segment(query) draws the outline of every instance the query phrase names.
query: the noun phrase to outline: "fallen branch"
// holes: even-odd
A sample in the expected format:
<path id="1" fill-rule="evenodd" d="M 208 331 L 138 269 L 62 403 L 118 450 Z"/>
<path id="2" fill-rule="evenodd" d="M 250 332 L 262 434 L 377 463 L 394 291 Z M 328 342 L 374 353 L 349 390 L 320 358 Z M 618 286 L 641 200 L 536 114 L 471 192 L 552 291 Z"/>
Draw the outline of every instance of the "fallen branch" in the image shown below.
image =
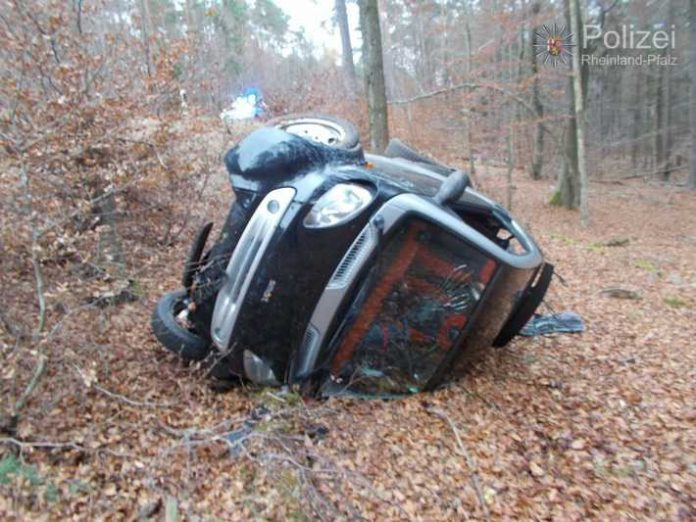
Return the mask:
<path id="1" fill-rule="evenodd" d="M 13 437 L 7 437 L 3 438 L 0 438 L 0 444 L 11 444 L 18 447 L 22 450 L 27 447 L 32 448 L 47 448 L 51 449 L 64 448 L 68 448 L 75 449 L 79 451 L 84 451 L 85 448 L 74 442 L 63 442 L 41 441 L 32 442 L 19 440 Z"/>
<path id="2" fill-rule="evenodd" d="M 613 298 L 634 300 L 638 300 L 642 299 L 640 293 L 634 290 L 627 289 L 623 288 L 608 288 L 600 291 L 600 294 L 608 296 Z"/>

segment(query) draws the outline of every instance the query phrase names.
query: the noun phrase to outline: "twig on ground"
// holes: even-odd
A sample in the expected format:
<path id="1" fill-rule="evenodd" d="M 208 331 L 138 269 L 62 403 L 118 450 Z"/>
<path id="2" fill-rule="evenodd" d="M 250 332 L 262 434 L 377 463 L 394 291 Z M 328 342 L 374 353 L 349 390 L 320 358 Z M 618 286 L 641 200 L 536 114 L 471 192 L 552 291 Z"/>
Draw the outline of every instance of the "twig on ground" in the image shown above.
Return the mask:
<path id="1" fill-rule="evenodd" d="M 170 408 L 173 406 L 166 404 L 160 404 L 154 403 L 147 401 L 136 401 L 125 396 L 109 390 L 101 386 L 94 384 L 96 385 L 91 385 L 94 389 L 107 396 L 132 406 L 138 407 L 159 408 Z"/>
<path id="2" fill-rule="evenodd" d="M 471 482 L 479 501 L 485 520 L 491 521 L 490 513 L 481 488 L 479 474 L 474 459 L 468 451 L 461 438 L 459 432 L 451 418 L 442 410 L 430 407 L 427 411 L 433 415 L 447 422 L 455 437 L 457 443 L 458 449 L 457 453 L 464 457 L 471 472 Z"/>

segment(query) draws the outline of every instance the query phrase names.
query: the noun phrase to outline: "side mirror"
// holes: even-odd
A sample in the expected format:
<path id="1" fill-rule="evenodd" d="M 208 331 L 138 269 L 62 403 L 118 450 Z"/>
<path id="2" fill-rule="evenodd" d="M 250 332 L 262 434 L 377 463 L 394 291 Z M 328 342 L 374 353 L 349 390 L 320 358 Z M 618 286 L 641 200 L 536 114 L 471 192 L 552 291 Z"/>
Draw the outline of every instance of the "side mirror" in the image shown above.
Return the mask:
<path id="1" fill-rule="evenodd" d="M 459 199 L 467 188 L 471 183 L 468 174 L 465 173 L 459 170 L 455 170 L 444 180 L 434 198 L 440 205 L 446 205 Z"/>

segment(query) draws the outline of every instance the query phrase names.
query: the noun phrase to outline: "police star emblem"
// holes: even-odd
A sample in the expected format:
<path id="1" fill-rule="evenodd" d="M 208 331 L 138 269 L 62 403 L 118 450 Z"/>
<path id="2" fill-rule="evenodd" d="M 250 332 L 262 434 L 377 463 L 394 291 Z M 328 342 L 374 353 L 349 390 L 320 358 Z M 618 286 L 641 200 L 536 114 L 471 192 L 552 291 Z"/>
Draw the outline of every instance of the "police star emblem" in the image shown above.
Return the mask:
<path id="1" fill-rule="evenodd" d="M 544 24 L 539 31 L 535 31 L 533 44 L 536 56 L 544 56 L 544 64 L 550 63 L 555 67 L 559 61 L 567 65 L 569 57 L 572 57 L 572 47 L 576 47 L 573 41 L 573 34 L 564 26 L 559 30 L 555 22 L 551 28 Z"/>

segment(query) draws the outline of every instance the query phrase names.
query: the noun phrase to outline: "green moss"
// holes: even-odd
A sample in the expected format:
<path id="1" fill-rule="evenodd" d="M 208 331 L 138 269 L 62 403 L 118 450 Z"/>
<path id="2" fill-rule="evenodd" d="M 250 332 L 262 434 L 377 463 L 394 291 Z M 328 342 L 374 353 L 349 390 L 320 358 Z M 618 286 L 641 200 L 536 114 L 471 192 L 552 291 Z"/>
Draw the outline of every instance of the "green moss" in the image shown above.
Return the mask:
<path id="1" fill-rule="evenodd" d="M 5 455 L 0 462 L 0 484 L 8 484 L 12 479 L 12 477 L 22 477 L 28 480 L 32 486 L 36 486 L 41 485 L 42 481 L 35 466 L 27 465 L 21 462 L 18 458 L 13 455 Z"/>
<path id="2" fill-rule="evenodd" d="M 49 483 L 46 488 L 44 495 L 45 500 L 50 503 L 53 503 L 58 501 L 60 497 L 60 492 L 54 483 Z"/>
<path id="3" fill-rule="evenodd" d="M 5 455 L 0 462 L 0 484 L 7 484 L 10 480 L 10 476 L 16 474 L 19 469 L 20 469 L 21 465 L 20 461 L 13 455 Z"/>
<path id="4" fill-rule="evenodd" d="M 70 495 L 75 495 L 81 493 L 86 493 L 90 491 L 90 485 L 86 482 L 79 480 L 74 480 L 69 483 L 68 487 L 68 491 Z"/>
<path id="5" fill-rule="evenodd" d="M 563 235 L 557 235 L 555 234 L 551 236 L 551 237 L 560 241 L 564 244 L 569 246 L 573 246 L 581 243 L 577 240 L 573 238 Z"/>
<path id="6" fill-rule="evenodd" d="M 587 249 L 592 252 L 599 253 L 604 253 L 605 251 L 605 247 L 606 246 L 601 243 L 597 242 L 593 242 L 587 246 Z"/>
<path id="7" fill-rule="evenodd" d="M 688 306 L 688 303 L 682 299 L 678 297 L 668 297 L 664 299 L 665 304 L 666 304 L 671 307 L 676 308 L 683 308 Z"/>
<path id="8" fill-rule="evenodd" d="M 652 273 L 658 273 L 659 271 L 657 266 L 653 262 L 643 259 L 635 261 L 634 266 Z"/>
<path id="9" fill-rule="evenodd" d="M 560 207 L 562 204 L 560 191 L 555 191 L 550 200 L 549 203 L 552 206 Z"/>

